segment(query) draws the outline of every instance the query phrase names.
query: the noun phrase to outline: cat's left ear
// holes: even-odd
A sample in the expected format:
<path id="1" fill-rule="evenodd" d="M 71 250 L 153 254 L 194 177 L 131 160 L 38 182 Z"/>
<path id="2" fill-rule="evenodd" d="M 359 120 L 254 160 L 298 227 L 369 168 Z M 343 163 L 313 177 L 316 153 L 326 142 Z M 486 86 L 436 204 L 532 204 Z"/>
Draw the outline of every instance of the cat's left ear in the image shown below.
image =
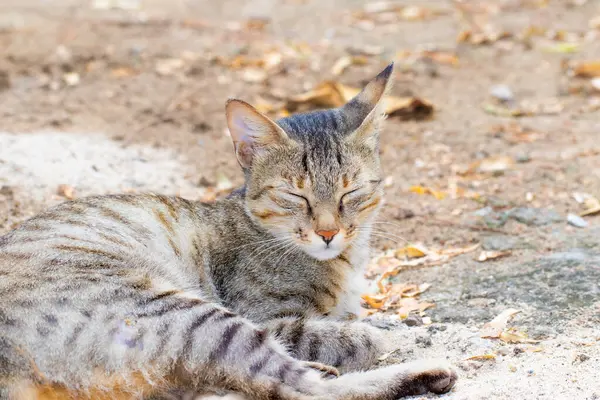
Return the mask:
<path id="1" fill-rule="evenodd" d="M 286 143 L 290 140 L 286 133 L 272 120 L 258 111 L 253 107 L 244 101 L 233 99 L 229 99 L 226 105 L 226 113 L 228 126 L 233 142 L 237 159 L 244 170 L 250 167 L 254 158 L 269 146 Z"/>
<path id="2" fill-rule="evenodd" d="M 381 124 L 385 118 L 385 95 L 390 91 L 393 73 L 393 63 L 389 65 L 372 80 L 367 84 L 363 90 L 345 105 L 342 107 L 342 111 L 352 119 L 358 119 L 360 126 L 349 135 L 348 140 L 376 149 L 378 144 L 378 138 Z"/>

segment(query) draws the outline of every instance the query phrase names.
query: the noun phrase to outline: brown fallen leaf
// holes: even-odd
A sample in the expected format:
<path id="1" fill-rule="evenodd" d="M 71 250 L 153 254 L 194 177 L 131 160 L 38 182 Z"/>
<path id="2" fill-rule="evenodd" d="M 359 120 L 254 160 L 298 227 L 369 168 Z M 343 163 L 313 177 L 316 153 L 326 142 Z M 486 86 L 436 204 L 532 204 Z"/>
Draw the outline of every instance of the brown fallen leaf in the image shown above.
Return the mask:
<path id="1" fill-rule="evenodd" d="M 363 65 L 367 64 L 368 60 L 365 56 L 343 56 L 336 61 L 332 67 L 331 72 L 334 76 L 338 76 L 342 74 L 347 68 L 353 65 Z"/>
<path id="2" fill-rule="evenodd" d="M 512 252 L 507 250 L 508 251 L 482 251 L 479 255 L 476 261 L 483 262 L 508 256 L 513 253 Z"/>
<path id="3" fill-rule="evenodd" d="M 505 31 L 499 31 L 491 28 L 484 31 L 474 30 L 468 29 L 461 31 L 457 37 L 456 41 L 459 43 L 465 42 L 474 45 L 484 45 L 491 44 L 503 39 L 507 39 L 513 37 L 512 33 Z"/>
<path id="4" fill-rule="evenodd" d="M 566 54 L 571 53 L 575 53 L 579 51 L 581 47 L 581 43 L 569 42 L 560 42 L 555 44 L 547 46 L 541 49 L 545 52 L 550 53 Z"/>
<path id="5" fill-rule="evenodd" d="M 459 60 L 458 56 L 454 53 L 443 52 L 435 51 L 424 51 L 421 53 L 421 57 L 428 59 L 440 64 L 446 64 L 454 66 L 459 66 Z"/>
<path id="6" fill-rule="evenodd" d="M 389 358 L 392 354 L 396 353 L 397 351 L 401 349 L 402 348 L 398 348 L 393 350 L 383 354 L 383 355 L 378 358 L 378 361 L 384 361 Z"/>
<path id="7" fill-rule="evenodd" d="M 596 215 L 594 214 L 600 213 L 600 200 L 593 196 L 587 193 L 579 192 L 574 192 L 573 196 L 577 202 L 583 205 L 585 209 L 580 215 L 581 216 Z"/>
<path id="8" fill-rule="evenodd" d="M 409 188 L 409 191 L 415 193 L 422 195 L 431 195 L 435 197 L 436 199 L 440 200 L 445 198 L 446 197 L 446 193 L 445 192 L 437 191 L 427 187 L 421 186 L 413 186 Z"/>
<path id="9" fill-rule="evenodd" d="M 384 283 L 386 279 L 396 276 L 400 272 L 408 268 L 432 266 L 441 265 L 447 262 L 452 258 L 456 256 L 474 251 L 479 247 L 479 242 L 477 244 L 463 248 L 454 248 L 439 250 L 427 250 L 426 256 L 405 260 L 401 260 L 395 257 L 395 250 L 390 250 L 372 260 L 369 265 L 367 275 L 375 276 L 381 273 L 377 282 L 378 287 L 382 293 L 386 292 L 388 289 Z M 384 267 L 385 269 L 383 273 L 380 272 Z"/>
<path id="10" fill-rule="evenodd" d="M 399 307 L 397 311 L 398 316 L 402 319 L 406 319 L 411 312 L 417 311 L 421 313 L 427 309 L 435 306 L 435 304 L 426 302 L 420 302 L 414 298 L 401 298 L 398 303 Z"/>
<path id="11" fill-rule="evenodd" d="M 428 290 L 431 286 L 431 284 L 425 283 L 418 285 L 405 285 L 400 292 L 401 297 L 415 297 L 423 293 Z M 391 293 L 395 293 L 395 287 L 393 286 L 390 290 Z"/>
<path id="12" fill-rule="evenodd" d="M 508 322 L 512 317 L 522 311 L 515 309 L 507 309 L 494 318 L 493 320 L 485 324 L 484 325 L 481 331 L 481 338 L 499 338 L 505 329 Z"/>
<path id="13" fill-rule="evenodd" d="M 295 111 L 303 108 L 308 110 L 322 108 L 334 108 L 342 106 L 359 93 L 361 89 L 349 86 L 333 81 L 327 81 L 318 85 L 312 90 L 289 98 L 286 108 L 291 111 Z M 391 117 L 397 116 L 402 119 L 422 119 L 430 117 L 434 110 L 433 105 L 427 101 L 416 97 L 405 97 L 385 96 L 386 108 L 385 112 Z"/>
<path id="14" fill-rule="evenodd" d="M 57 189 L 57 194 L 70 200 L 74 199 L 75 196 L 74 189 L 72 186 L 65 184 L 60 184 Z"/>
<path id="15" fill-rule="evenodd" d="M 384 294 L 374 295 L 367 294 L 363 294 L 361 297 L 369 307 L 375 309 L 379 309 L 383 307 L 385 303 L 389 296 Z"/>
<path id="16" fill-rule="evenodd" d="M 124 66 L 120 67 L 117 67 L 112 69 L 110 73 L 112 77 L 117 78 L 123 78 L 132 76 L 137 74 L 138 72 L 132 68 Z"/>
<path id="17" fill-rule="evenodd" d="M 600 60 L 596 61 L 588 61 L 579 63 L 574 66 L 573 70 L 573 74 L 578 77 L 589 78 L 600 77 Z"/>
<path id="18" fill-rule="evenodd" d="M 505 171 L 513 167 L 514 161 L 511 157 L 505 156 L 493 156 L 475 162 L 470 165 L 467 171 L 467 174 L 476 172 L 484 174 L 489 173 L 493 174 L 497 174 Z"/>
<path id="19" fill-rule="evenodd" d="M 256 31 L 260 32 L 264 31 L 269 24 L 271 22 L 269 18 L 265 17 L 252 17 L 247 20 L 244 25 L 245 29 L 252 31 Z"/>
<path id="20" fill-rule="evenodd" d="M 544 137 L 545 135 L 532 129 L 528 127 L 523 126 L 514 122 L 504 125 L 496 125 L 491 128 L 491 131 L 496 135 L 501 135 L 508 142 L 512 144 L 521 143 L 531 143 L 539 139 Z"/>
<path id="21" fill-rule="evenodd" d="M 485 354 L 472 356 L 464 360 L 473 361 L 480 361 L 495 360 L 497 355 L 489 353 L 491 354 Z"/>
<path id="22" fill-rule="evenodd" d="M 445 256 L 454 257 L 462 254 L 466 254 L 476 250 L 480 245 L 480 243 L 477 243 L 470 246 L 463 248 L 452 248 L 444 249 L 440 251 L 440 255 Z"/>
<path id="23" fill-rule="evenodd" d="M 513 328 L 512 328 L 507 331 L 503 332 L 499 335 L 499 339 L 505 342 L 510 343 L 523 343 L 536 344 L 540 341 L 533 340 L 528 338 L 524 333 L 520 332 Z"/>
<path id="24" fill-rule="evenodd" d="M 426 256 L 428 251 L 425 247 L 417 245 L 410 245 L 405 247 L 395 250 L 394 255 L 397 258 L 417 258 Z"/>

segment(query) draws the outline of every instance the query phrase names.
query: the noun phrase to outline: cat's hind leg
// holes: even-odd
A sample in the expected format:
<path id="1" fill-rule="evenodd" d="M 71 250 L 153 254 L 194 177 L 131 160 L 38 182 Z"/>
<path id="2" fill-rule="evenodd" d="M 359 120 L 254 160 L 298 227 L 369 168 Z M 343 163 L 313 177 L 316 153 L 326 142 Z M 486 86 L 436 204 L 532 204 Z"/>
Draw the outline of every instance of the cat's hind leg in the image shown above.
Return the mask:
<path id="1" fill-rule="evenodd" d="M 199 390 L 215 388 L 237 392 L 256 400 L 267 399 L 298 400 L 325 392 L 324 380 L 317 371 L 289 355 L 283 347 L 263 329 L 217 304 L 205 300 L 195 294 L 174 290 L 159 292 L 136 285 L 124 285 L 112 293 L 111 300 L 100 303 L 92 295 L 79 297 L 63 314 L 57 310 L 50 321 L 36 315 L 26 322 L 44 329 L 46 323 L 62 326 L 62 330 L 54 329 L 46 335 L 32 335 L 19 338 L 15 329 L 13 340 L 18 337 L 18 345 L 28 351 L 44 378 L 44 383 L 23 375 L 23 379 L 11 380 L 11 394 L 26 386 L 28 394 L 59 389 L 78 398 L 93 394 L 92 398 L 132 398 L 184 388 Z M 5 363 L 0 356 L 0 364 L 5 364 L 10 374 L 14 374 L 17 368 L 11 363 Z M 84 312 L 74 313 L 75 308 Z M 62 295 L 54 291 L 52 296 Z"/>
<path id="2" fill-rule="evenodd" d="M 294 357 L 303 360 L 320 363 L 338 368 L 343 372 L 355 371 L 368 369 L 375 365 L 380 356 L 390 349 L 388 342 L 380 330 L 368 324 L 359 322 L 341 322 L 327 319 L 297 318 L 290 317 L 272 320 L 264 324 L 272 335 L 280 341 Z"/>

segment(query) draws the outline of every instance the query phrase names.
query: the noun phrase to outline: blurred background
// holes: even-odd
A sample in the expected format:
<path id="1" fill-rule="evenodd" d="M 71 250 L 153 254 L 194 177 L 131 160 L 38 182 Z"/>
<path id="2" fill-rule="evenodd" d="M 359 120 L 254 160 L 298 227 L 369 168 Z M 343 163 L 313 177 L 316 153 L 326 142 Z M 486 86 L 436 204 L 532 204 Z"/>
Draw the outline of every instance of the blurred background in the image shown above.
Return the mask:
<path id="1" fill-rule="evenodd" d="M 600 392 L 588 365 L 598 358 L 600 312 L 599 227 L 596 213 L 600 213 L 600 33 L 600 0 L 407 1 L 309 0 L 0 0 L 0 233 L 4 233 L 24 219 L 57 202 L 93 194 L 156 191 L 211 202 L 242 182 L 224 120 L 224 102 L 231 97 L 242 98 L 273 118 L 311 109 L 339 106 L 392 60 L 398 69 L 389 104 L 390 117 L 380 140 L 388 196 L 374 244 L 378 255 L 370 266 L 369 276 L 396 275 L 394 285 L 365 297 L 367 313 L 392 315 L 405 331 L 408 348 L 418 344 L 415 352 L 396 354 L 401 359 L 448 353 L 461 364 L 470 381 L 457 391 L 456 398 L 509 398 L 520 390 L 521 398 L 591 398 Z M 483 324 L 510 306 L 523 310 L 514 320 L 518 327 L 486 340 L 477 333 Z M 564 363 L 573 366 L 575 372 L 565 372 Z"/>

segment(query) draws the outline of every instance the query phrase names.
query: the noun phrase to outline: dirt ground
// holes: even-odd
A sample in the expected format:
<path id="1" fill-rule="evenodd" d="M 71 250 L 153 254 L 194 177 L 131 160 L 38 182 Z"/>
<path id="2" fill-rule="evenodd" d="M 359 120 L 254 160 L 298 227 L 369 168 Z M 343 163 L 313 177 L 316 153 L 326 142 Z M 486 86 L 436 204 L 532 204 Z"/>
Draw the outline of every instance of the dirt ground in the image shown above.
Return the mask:
<path id="1" fill-rule="evenodd" d="M 419 0 L 393 2 L 404 7 L 386 11 L 389 2 L 290 0 L 215 0 L 68 1 L 1 0 L 0 11 L 0 234 L 47 206 L 65 200 L 56 190 L 66 184 L 79 196 L 117 192 L 155 191 L 206 200 L 215 186 L 224 190 L 243 181 L 227 135 L 223 109 L 227 97 L 238 97 L 267 108 L 276 118 L 287 98 L 310 89 L 328 78 L 358 87 L 394 59 L 398 70 L 393 95 L 426 98 L 436 109 L 426 120 L 390 118 L 382 136 L 382 157 L 388 179 L 387 200 L 381 218 L 386 237 L 375 238 L 377 251 L 405 246 L 404 240 L 434 249 L 465 247 L 479 242 L 482 247 L 440 265 L 402 270 L 394 282 L 432 285 L 418 300 L 436 303 L 425 312 L 431 323 L 416 318 L 416 326 L 372 317 L 389 332 L 400 348 L 386 361 L 444 357 L 458 366 L 462 378 L 446 399 L 600 399 L 600 225 L 597 217 L 587 215 L 585 228 L 567 224 L 567 215 L 583 211 L 574 192 L 600 196 L 600 83 L 578 70 L 574 64 L 600 59 L 600 4 L 597 0 L 454 2 Z M 512 343 L 479 337 L 483 325 L 508 307 L 522 310 L 510 323 L 537 343 Z M 483 43 L 456 40 L 460 32 L 487 24 L 508 37 Z M 359 54 L 359 62 L 335 77 L 331 70 L 340 57 Z M 508 256 L 484 262 L 475 261 L 481 251 L 510 251 Z M 265 72 L 265 54 L 277 54 L 274 67 Z M 506 107 L 528 110 L 520 117 L 505 115 Z M 410 191 L 415 186 L 430 188 L 437 196 Z M 509 99 L 502 105 L 492 96 Z"/>

